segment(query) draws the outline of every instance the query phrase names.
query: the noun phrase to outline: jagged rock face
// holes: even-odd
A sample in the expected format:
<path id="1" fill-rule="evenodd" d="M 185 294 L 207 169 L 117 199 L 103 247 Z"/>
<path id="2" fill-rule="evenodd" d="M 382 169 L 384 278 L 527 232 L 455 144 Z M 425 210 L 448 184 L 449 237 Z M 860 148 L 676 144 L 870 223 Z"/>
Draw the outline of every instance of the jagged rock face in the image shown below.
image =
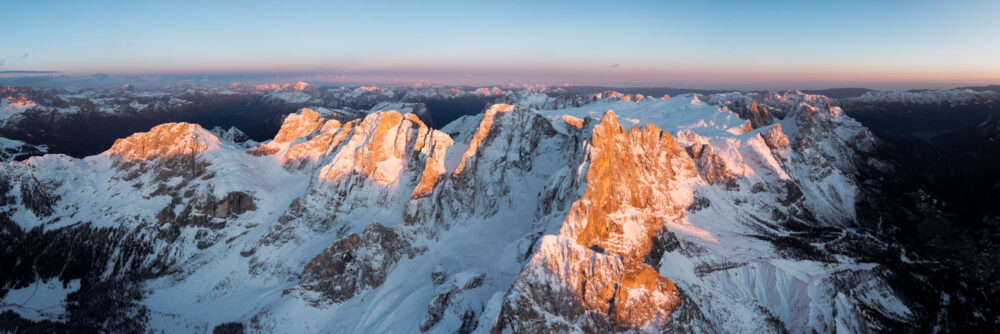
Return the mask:
<path id="1" fill-rule="evenodd" d="M 289 115 L 273 142 L 261 145 L 275 152 L 284 149 L 283 160 L 286 166 L 295 169 L 302 169 L 312 163 L 325 163 L 319 170 L 319 180 L 331 182 L 353 175 L 357 175 L 379 186 L 385 186 L 396 181 L 403 176 L 405 170 L 414 169 L 420 182 L 410 197 L 416 198 L 427 194 L 444 171 L 443 160 L 445 150 L 452 142 L 450 137 L 425 125 L 412 113 L 404 115 L 396 111 L 381 111 L 373 113 L 363 119 L 344 123 L 323 118 L 310 109 L 303 109 L 302 113 Z"/>
<path id="2" fill-rule="evenodd" d="M 570 165 L 570 157 L 578 148 L 574 146 L 570 137 L 555 131 L 552 126 L 544 117 L 523 108 L 504 104 L 494 104 L 479 117 L 461 119 L 454 124 L 463 127 L 456 139 L 464 150 L 452 150 L 440 160 L 450 159 L 451 166 L 439 165 L 451 171 L 441 177 L 433 199 L 408 203 L 407 220 L 414 224 L 447 226 L 470 217 L 490 217 L 503 208 L 512 206 L 515 199 L 509 196 L 517 184 L 513 180 L 528 178 L 533 174 L 549 175 L 557 168 Z M 553 162 L 542 166 L 536 166 L 539 161 Z"/>
<path id="3" fill-rule="evenodd" d="M 540 249 L 534 256 L 526 272 L 519 277 L 507 298 L 496 327 L 504 332 L 560 332 L 578 330 L 589 332 L 606 332 L 618 330 L 648 328 L 661 328 L 669 323 L 671 314 L 681 302 L 682 298 L 674 283 L 643 263 L 625 257 L 602 253 L 581 246 L 572 240 L 546 236 L 541 242 Z"/>
<path id="4" fill-rule="evenodd" d="M 321 155 L 327 153 L 328 149 L 338 145 L 351 133 L 354 123 L 349 123 L 342 126 L 339 121 L 331 120 L 326 122 L 323 128 L 326 131 L 313 136 L 311 133 L 303 136 L 309 140 L 300 144 L 296 144 L 289 147 L 283 158 L 286 168 L 297 169 L 304 169 L 309 165 L 318 161 Z M 277 152 L 280 148 L 275 147 L 273 152 Z"/>
<path id="5" fill-rule="evenodd" d="M 574 203 L 558 238 L 544 237 L 526 272 L 519 278 L 504 308 L 502 328 L 516 332 L 558 331 L 576 328 L 591 331 L 605 331 L 618 328 L 662 327 L 681 300 L 674 283 L 644 263 L 643 259 L 650 251 L 657 234 L 665 228 L 665 222 L 679 221 L 683 217 L 688 198 L 672 198 L 671 193 L 678 193 L 673 181 L 694 176 L 694 167 L 681 146 L 666 132 L 650 124 L 645 129 L 631 128 L 627 132 L 613 112 L 609 112 L 593 129 L 586 173 L 586 190 L 583 197 Z M 550 314 L 563 320 L 555 322 L 543 314 Z"/>
<path id="6" fill-rule="evenodd" d="M 737 176 L 734 172 L 730 171 L 725 161 L 717 155 L 711 145 L 704 145 L 696 144 L 688 147 L 689 154 L 694 158 L 699 173 L 709 184 L 733 184 Z"/>
<path id="7" fill-rule="evenodd" d="M 276 225 L 252 248 L 244 249 L 248 253 L 261 247 L 280 247 L 292 240 L 294 244 L 302 241 L 301 233 L 323 233 L 335 228 L 345 228 L 350 222 L 340 218 L 356 210 L 377 207 L 390 211 L 402 210 L 412 200 L 427 197 L 445 172 L 444 156 L 452 141 L 446 133 L 426 127 L 413 113 L 404 115 L 392 110 L 375 112 L 363 118 L 344 123 L 319 117 L 289 117 L 285 122 L 288 127 L 299 130 L 286 132 L 290 141 L 284 143 L 273 141 L 261 146 L 274 148 L 274 155 L 279 156 L 286 170 L 312 179 L 312 187 L 305 195 L 295 199 L 285 208 Z"/>
<path id="8" fill-rule="evenodd" d="M 754 129 L 769 125 L 774 122 L 774 118 L 768 106 L 762 105 L 756 100 L 749 101 L 742 99 L 729 100 L 724 98 L 726 95 L 710 98 L 710 102 L 713 98 L 718 100 L 712 102 L 717 102 L 727 106 L 731 110 L 739 115 L 740 117 L 749 121 L 752 129 Z"/>
<path id="9" fill-rule="evenodd" d="M 301 285 L 304 289 L 318 292 L 327 300 L 333 302 L 342 302 L 367 289 L 376 288 L 383 283 L 391 267 L 403 257 L 412 257 L 422 252 L 414 248 L 406 237 L 398 233 L 393 229 L 385 227 L 377 223 L 372 223 L 360 234 L 351 234 L 337 241 L 307 263 L 303 270 Z"/>
<path id="10" fill-rule="evenodd" d="M 594 95 L 594 100 L 620 101 L 640 102 L 646 97 L 641 94 L 625 94 L 615 91 L 606 91 Z"/>
<path id="11" fill-rule="evenodd" d="M 320 178 L 327 181 L 336 180 L 351 174 L 362 175 L 382 187 L 396 181 L 409 163 L 425 160 L 423 165 L 415 167 L 424 170 L 427 174 L 421 173 L 423 183 L 412 196 L 418 197 L 428 190 L 436 182 L 437 178 L 443 171 L 443 155 L 445 148 L 452 143 L 447 135 L 424 126 L 413 114 L 402 115 L 397 112 L 379 112 L 369 116 L 357 124 L 350 141 L 345 144 L 345 148 L 339 151 L 330 164 L 322 167 Z"/>
<path id="12" fill-rule="evenodd" d="M 769 147 L 773 150 L 779 150 L 787 148 L 789 145 L 789 141 L 788 137 L 784 133 L 780 124 L 776 124 L 773 126 L 768 128 L 761 131 L 760 135 L 764 140 L 768 147 Z"/>
<path id="13" fill-rule="evenodd" d="M 694 171 L 682 148 L 669 134 L 650 124 L 644 129 L 632 128 L 627 131 L 619 123 L 613 112 L 609 112 L 593 130 L 589 164 L 586 175 L 587 181 L 586 192 L 582 200 L 577 202 L 571 212 L 571 220 L 575 218 L 586 223 L 582 226 L 571 225 L 562 227 L 566 233 L 575 237 L 578 243 L 587 247 L 597 246 L 611 253 L 635 259 L 644 256 L 649 250 L 651 237 L 662 228 L 662 222 L 679 220 L 684 215 L 683 208 L 687 206 L 682 199 L 672 199 L 670 193 L 677 188 L 671 184 L 674 180 L 690 177 Z M 611 217 L 632 208 L 653 213 L 646 217 L 632 217 L 626 220 L 617 220 Z M 627 240 L 637 235 L 635 240 Z M 625 229 L 633 230 L 626 233 Z"/>

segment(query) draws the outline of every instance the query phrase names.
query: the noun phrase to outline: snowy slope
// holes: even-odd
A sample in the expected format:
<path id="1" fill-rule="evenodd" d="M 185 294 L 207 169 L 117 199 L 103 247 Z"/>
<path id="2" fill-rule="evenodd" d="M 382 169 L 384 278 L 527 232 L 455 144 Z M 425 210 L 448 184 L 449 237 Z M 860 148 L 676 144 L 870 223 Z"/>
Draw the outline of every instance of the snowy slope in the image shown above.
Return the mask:
<path id="1" fill-rule="evenodd" d="M 22 160 L 31 156 L 44 154 L 48 149 L 48 147 L 43 145 L 37 146 L 28 144 L 21 141 L 0 137 L 0 162 L 9 162 L 18 160 Z"/>

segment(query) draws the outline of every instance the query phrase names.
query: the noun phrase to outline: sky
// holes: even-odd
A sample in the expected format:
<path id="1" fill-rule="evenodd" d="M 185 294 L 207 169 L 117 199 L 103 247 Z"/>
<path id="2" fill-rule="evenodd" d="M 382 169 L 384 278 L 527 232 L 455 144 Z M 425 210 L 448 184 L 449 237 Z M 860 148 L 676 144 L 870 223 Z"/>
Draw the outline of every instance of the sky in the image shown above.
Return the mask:
<path id="1" fill-rule="evenodd" d="M 771 0 L 747 1 L 306 1 L 76 1 L 0 0 L 0 75 L 42 75 L 24 71 L 55 71 L 57 75 L 233 75 L 263 74 L 325 82 L 419 82 L 457 84 L 556 83 L 738 89 L 859 87 L 882 88 L 942 88 L 963 85 L 1000 83 L 1000 0 L 904 1 L 793 1 Z"/>

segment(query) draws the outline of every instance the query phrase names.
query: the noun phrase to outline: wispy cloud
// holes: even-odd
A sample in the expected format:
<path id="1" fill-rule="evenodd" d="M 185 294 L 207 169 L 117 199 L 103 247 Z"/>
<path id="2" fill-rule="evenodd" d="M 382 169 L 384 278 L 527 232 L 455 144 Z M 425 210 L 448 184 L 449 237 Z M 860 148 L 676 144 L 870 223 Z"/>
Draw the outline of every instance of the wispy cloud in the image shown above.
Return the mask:
<path id="1" fill-rule="evenodd" d="M 21 58 L 22 59 L 26 59 L 29 55 L 29 53 L 25 53 Z"/>
<path id="2" fill-rule="evenodd" d="M 616 68 L 620 66 L 619 64 L 613 64 L 608 67 L 610 68 Z"/>
<path id="3" fill-rule="evenodd" d="M 12 70 L 8 71 L 0 71 L 0 74 L 48 74 L 61 73 L 58 71 L 37 71 L 17 70 Z M 1 62 L 0 62 L 1 65 L 3 63 Z"/>

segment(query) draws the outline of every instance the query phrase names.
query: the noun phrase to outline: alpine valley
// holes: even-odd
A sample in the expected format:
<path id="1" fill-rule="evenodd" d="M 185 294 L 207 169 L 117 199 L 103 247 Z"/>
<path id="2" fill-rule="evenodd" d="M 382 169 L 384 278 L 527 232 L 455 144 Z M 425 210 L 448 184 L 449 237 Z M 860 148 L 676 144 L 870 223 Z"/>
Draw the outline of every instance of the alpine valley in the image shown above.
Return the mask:
<path id="1" fill-rule="evenodd" d="M 1000 112 L 998 87 L 972 87 L 943 91 L 886 92 L 855 89 L 803 92 L 727 92 L 656 88 L 516 86 L 488 87 L 326 87 L 293 82 L 283 85 L 138 88 L 129 86 L 72 90 L 16 87 L 0 87 L 0 143 L 5 161 L 0 171 L 0 332 L 478 333 L 625 332 L 748 333 L 989 332 L 1000 326 L 997 261 L 1000 238 Z"/>

